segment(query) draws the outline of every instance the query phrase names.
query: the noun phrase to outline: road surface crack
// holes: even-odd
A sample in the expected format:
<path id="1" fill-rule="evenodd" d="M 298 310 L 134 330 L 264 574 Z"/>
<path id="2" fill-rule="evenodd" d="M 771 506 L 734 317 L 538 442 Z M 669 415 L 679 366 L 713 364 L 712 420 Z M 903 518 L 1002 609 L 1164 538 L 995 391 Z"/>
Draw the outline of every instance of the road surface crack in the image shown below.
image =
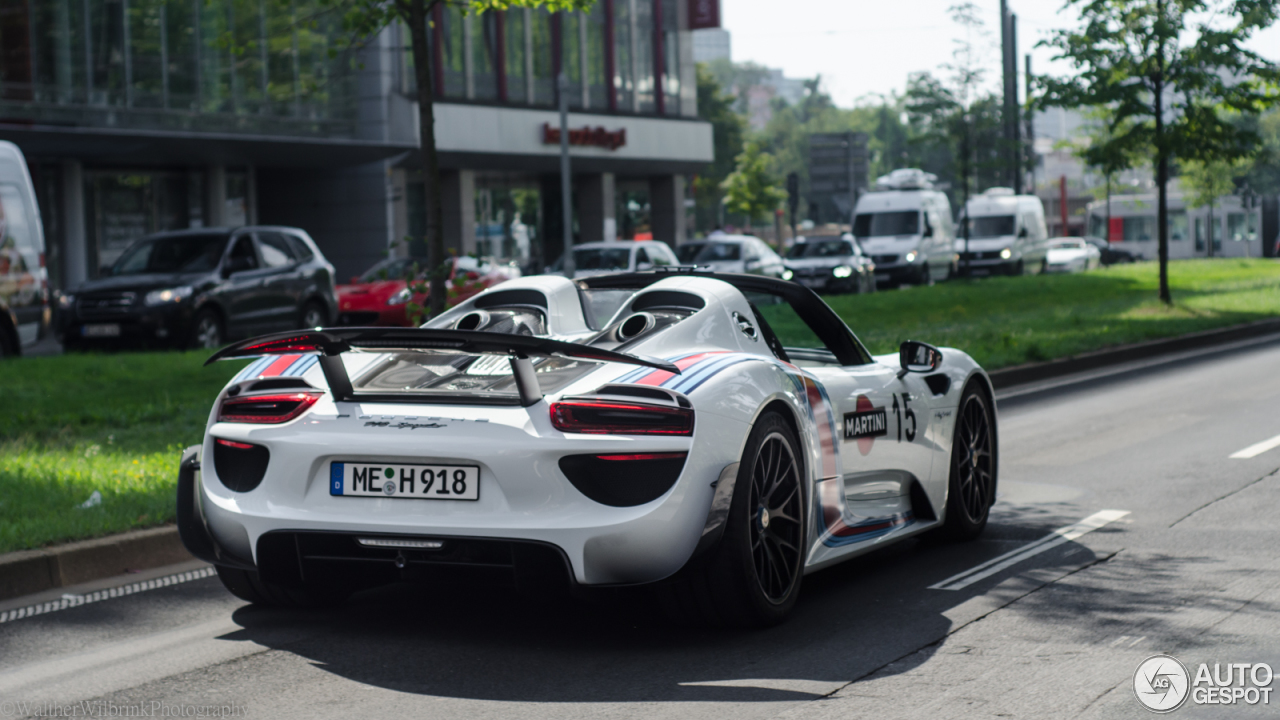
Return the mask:
<path id="1" fill-rule="evenodd" d="M 1178 524 L 1210 506 L 1235 495 L 1262 482 L 1267 479 L 1276 476 L 1280 471 L 1280 467 L 1276 470 L 1208 502 L 1196 508 L 1186 515 L 1171 524 L 1168 528 L 1173 528 Z"/>

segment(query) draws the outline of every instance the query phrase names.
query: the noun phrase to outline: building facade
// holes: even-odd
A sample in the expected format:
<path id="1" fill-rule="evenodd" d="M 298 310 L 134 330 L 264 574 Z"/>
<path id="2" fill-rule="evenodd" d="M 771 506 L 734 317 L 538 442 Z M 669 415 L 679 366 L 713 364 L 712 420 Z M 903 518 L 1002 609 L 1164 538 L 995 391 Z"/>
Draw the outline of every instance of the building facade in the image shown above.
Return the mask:
<path id="1" fill-rule="evenodd" d="M 423 254 L 423 198 L 416 95 L 407 31 L 394 25 L 352 48 L 334 16 L 308 0 L 17 0 L 0 8 L 0 137 L 20 146 L 33 173 L 48 241 L 47 261 L 55 287 L 68 287 L 97 274 L 137 238 L 159 230 L 258 223 L 296 225 L 311 233 L 345 280 L 390 253 Z M 459 253 L 489 254 L 535 266 L 558 257 L 562 230 L 555 78 L 562 69 L 570 81 L 573 229 L 577 241 L 650 235 L 675 245 L 685 236 L 686 178 L 712 159 L 711 127 L 697 120 L 692 43 L 685 0 L 600 0 L 589 13 L 552 13 L 519 9 L 465 17 L 457 7 L 437 8 L 428 45 L 433 59 L 437 148 L 443 173 L 445 243 Z"/>

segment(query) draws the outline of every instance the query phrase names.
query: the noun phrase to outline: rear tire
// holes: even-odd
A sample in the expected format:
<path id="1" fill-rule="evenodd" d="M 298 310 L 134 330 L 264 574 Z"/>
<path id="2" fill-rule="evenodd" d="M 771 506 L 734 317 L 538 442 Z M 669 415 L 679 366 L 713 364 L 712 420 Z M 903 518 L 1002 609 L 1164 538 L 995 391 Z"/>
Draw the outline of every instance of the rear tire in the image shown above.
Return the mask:
<path id="1" fill-rule="evenodd" d="M 767 412 L 754 425 L 743 454 L 723 537 L 704 562 L 688 567 L 658 589 L 664 609 L 677 620 L 694 620 L 717 626 L 767 627 L 783 623 L 798 599 L 805 557 L 805 474 L 801 446 L 791 426 L 777 412 Z"/>
<path id="2" fill-rule="evenodd" d="M 340 603 L 347 596 L 336 589 L 291 588 L 260 580 L 258 572 L 223 566 L 216 566 L 218 577 L 226 589 L 238 598 L 257 605 L 276 607 L 302 608 L 331 606 Z"/>
<path id="3" fill-rule="evenodd" d="M 974 384 L 969 384 L 962 395 L 958 409 L 954 434 L 946 512 L 943 531 L 951 539 L 962 541 L 973 540 L 981 534 L 988 520 L 997 482 L 997 440 L 990 398 Z"/>
<path id="4" fill-rule="evenodd" d="M 192 349 L 200 349 L 213 350 L 222 346 L 224 338 L 224 331 L 221 319 L 217 313 L 210 309 L 206 309 L 201 311 L 196 315 L 188 342 L 188 347 Z"/>
<path id="5" fill-rule="evenodd" d="M 318 303 L 314 301 L 309 301 L 304 306 L 300 315 L 301 321 L 300 329 L 311 329 L 327 325 L 327 314 L 323 307 Z"/>

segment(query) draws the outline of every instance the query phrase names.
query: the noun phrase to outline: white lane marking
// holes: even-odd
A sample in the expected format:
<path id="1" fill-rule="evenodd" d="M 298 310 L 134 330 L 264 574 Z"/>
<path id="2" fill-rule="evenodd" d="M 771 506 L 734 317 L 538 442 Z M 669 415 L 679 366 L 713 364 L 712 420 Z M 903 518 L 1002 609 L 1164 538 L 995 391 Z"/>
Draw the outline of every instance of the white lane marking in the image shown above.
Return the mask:
<path id="1" fill-rule="evenodd" d="M 101 590 L 83 595 L 65 594 L 60 599 L 0 612 L 0 624 L 12 621 L 124 596 L 214 576 L 216 572 L 215 568 L 209 567 L 130 584 L 123 586 Z"/>
<path id="2" fill-rule="evenodd" d="M 1129 511 L 1117 510 L 1103 510 L 1077 523 L 1058 529 L 1041 539 L 992 559 L 933 585 L 928 589 L 947 590 L 960 590 L 1034 556 L 1075 539 L 1129 514 Z"/>
<path id="3" fill-rule="evenodd" d="M 1249 459 L 1280 446 L 1280 434 L 1274 437 L 1247 447 L 1229 456 L 1232 459 Z"/>

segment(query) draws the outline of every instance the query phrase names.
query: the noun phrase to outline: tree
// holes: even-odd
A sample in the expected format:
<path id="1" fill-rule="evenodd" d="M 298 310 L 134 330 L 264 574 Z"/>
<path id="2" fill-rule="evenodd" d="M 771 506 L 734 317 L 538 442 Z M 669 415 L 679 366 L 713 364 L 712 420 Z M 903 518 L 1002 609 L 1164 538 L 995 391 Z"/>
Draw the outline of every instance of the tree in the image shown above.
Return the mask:
<path id="1" fill-rule="evenodd" d="M 1186 161 L 1181 164 L 1180 182 L 1187 191 L 1186 202 L 1188 207 L 1195 208 L 1209 206 L 1208 222 L 1209 234 L 1208 254 L 1212 255 L 1214 251 L 1214 229 L 1213 212 L 1218 198 L 1233 192 L 1237 186 L 1236 181 L 1248 172 L 1251 164 L 1247 157 L 1234 160 Z"/>
<path id="2" fill-rule="evenodd" d="M 1083 114 L 1086 121 L 1086 134 L 1088 141 L 1087 145 L 1073 147 L 1073 153 L 1088 165 L 1097 169 L 1105 178 L 1106 222 L 1107 220 L 1106 240 L 1110 241 L 1112 183 L 1114 176 L 1141 163 L 1141 158 L 1134 155 L 1127 148 L 1111 143 L 1117 134 L 1125 132 L 1126 128 L 1116 126 L 1111 108 L 1104 106 L 1086 110 Z"/>
<path id="3" fill-rule="evenodd" d="M 723 183 L 726 205 L 729 210 L 747 216 L 749 224 L 765 214 L 775 211 L 786 196 L 785 191 L 780 188 L 778 179 L 773 170 L 773 158 L 762 151 L 756 142 L 748 142 L 743 151 L 736 159 L 736 168 Z"/>
<path id="4" fill-rule="evenodd" d="M 733 96 L 725 94 L 716 77 L 704 63 L 698 63 L 697 68 L 698 117 L 711 123 L 713 132 L 714 159 L 697 178 L 694 184 L 695 201 L 701 227 L 710 227 L 719 224 L 718 212 L 722 198 L 721 185 L 734 169 L 734 159 L 742 152 L 743 146 L 744 123 L 742 117 L 734 112 L 733 106 L 736 100 Z"/>
<path id="5" fill-rule="evenodd" d="M 1111 155 L 1153 156 L 1156 171 L 1160 299 L 1167 304 L 1173 303 L 1168 284 L 1168 185 L 1171 162 L 1175 159 L 1209 162 L 1245 157 L 1259 137 L 1244 124 L 1231 122 L 1231 115 L 1253 115 L 1280 102 L 1280 72 L 1275 64 L 1243 46 L 1252 34 L 1276 21 L 1278 0 L 1067 0 L 1063 9 L 1079 12 L 1081 25 L 1075 29 L 1057 31 L 1041 44 L 1058 50 L 1055 58 L 1072 64 L 1077 74 L 1060 78 L 1041 76 L 1034 79 L 1042 94 L 1035 107 L 1108 107 L 1112 137 L 1086 151 L 1092 165 Z"/>
<path id="6" fill-rule="evenodd" d="M 434 125 L 434 59 L 429 51 L 428 36 L 431 25 L 430 17 L 436 9 L 451 6 L 464 8 L 468 12 L 479 13 L 504 10 L 514 7 L 544 8 L 550 11 L 587 10 L 594 4 L 594 0 L 321 0 L 325 8 L 340 15 L 344 29 L 358 42 L 375 34 L 391 23 L 400 22 L 406 26 L 410 36 L 420 122 L 420 143 L 423 159 L 430 313 L 436 315 L 444 311 L 446 304 L 445 279 L 448 267 L 443 234 L 443 203 Z"/>

